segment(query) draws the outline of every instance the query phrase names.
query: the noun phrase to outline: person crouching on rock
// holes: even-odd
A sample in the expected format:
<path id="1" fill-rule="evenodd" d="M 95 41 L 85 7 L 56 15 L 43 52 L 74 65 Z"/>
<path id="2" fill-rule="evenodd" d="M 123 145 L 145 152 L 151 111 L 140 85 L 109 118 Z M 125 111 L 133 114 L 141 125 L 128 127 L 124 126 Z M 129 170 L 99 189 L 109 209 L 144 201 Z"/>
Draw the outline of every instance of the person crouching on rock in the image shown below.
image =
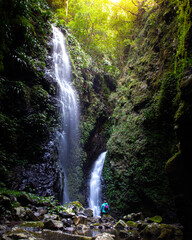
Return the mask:
<path id="1" fill-rule="evenodd" d="M 109 210 L 109 206 L 106 200 L 104 200 L 103 204 L 101 206 L 101 214 L 102 216 L 106 214 L 108 214 Z"/>

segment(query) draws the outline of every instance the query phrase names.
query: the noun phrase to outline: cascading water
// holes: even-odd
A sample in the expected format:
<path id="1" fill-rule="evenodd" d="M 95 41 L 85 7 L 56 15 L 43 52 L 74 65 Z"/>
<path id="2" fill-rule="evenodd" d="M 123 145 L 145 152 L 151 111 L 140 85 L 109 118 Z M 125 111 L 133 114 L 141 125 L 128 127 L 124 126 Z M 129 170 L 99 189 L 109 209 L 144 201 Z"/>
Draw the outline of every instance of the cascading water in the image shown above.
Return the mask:
<path id="1" fill-rule="evenodd" d="M 94 210 L 93 211 L 94 216 L 100 216 L 101 198 L 101 177 L 104 163 L 106 155 L 107 152 L 102 152 L 104 153 L 101 153 L 95 163 L 91 174 L 90 183 L 90 190 L 89 203 L 89 207 Z"/>
<path id="2" fill-rule="evenodd" d="M 61 129 L 58 133 L 58 145 L 59 160 L 64 176 L 63 180 L 61 176 L 61 188 L 62 186 L 61 195 L 61 203 L 65 203 L 70 201 L 69 180 L 70 172 L 73 171 L 73 167 L 75 164 L 75 157 L 76 150 L 79 144 L 79 110 L 76 93 L 71 83 L 71 71 L 70 62 L 65 45 L 65 40 L 63 35 L 61 31 L 56 27 L 52 26 L 53 32 L 53 73 L 56 80 L 59 86 L 59 94 L 58 92 L 59 100 L 59 109 L 61 116 Z"/>

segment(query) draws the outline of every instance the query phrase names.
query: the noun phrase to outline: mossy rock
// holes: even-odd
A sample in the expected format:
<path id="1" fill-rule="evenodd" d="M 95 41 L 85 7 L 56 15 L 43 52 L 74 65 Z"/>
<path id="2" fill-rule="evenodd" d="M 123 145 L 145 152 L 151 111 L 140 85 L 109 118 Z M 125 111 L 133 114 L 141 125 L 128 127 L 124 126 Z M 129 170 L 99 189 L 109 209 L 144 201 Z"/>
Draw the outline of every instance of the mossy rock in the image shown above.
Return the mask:
<path id="1" fill-rule="evenodd" d="M 127 221 L 126 224 L 130 227 L 137 227 L 137 223 L 136 223 L 133 221 Z"/>
<path id="2" fill-rule="evenodd" d="M 44 228 L 44 223 L 40 221 L 27 221 L 23 222 L 20 226 L 24 227 L 39 228 Z"/>
<path id="3" fill-rule="evenodd" d="M 157 223 L 161 223 L 163 219 L 162 218 L 161 216 L 155 216 L 148 219 L 150 220 Z"/>
<path id="4" fill-rule="evenodd" d="M 127 225 L 123 220 L 119 220 L 114 226 L 114 228 L 121 230 L 122 230 L 127 227 Z"/>
<path id="5" fill-rule="evenodd" d="M 83 205 L 78 201 L 74 201 L 69 204 L 73 205 L 75 207 L 81 208 L 82 207 L 83 209 Z"/>
<path id="6" fill-rule="evenodd" d="M 93 226 L 100 226 L 102 224 L 98 223 L 94 223 Z"/>

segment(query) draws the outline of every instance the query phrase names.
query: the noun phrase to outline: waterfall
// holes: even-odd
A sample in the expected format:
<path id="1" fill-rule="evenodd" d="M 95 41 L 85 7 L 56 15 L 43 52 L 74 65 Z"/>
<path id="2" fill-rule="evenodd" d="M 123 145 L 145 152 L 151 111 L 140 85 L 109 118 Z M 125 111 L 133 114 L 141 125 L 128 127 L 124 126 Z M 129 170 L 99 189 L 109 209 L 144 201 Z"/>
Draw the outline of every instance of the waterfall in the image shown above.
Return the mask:
<path id="1" fill-rule="evenodd" d="M 79 128 L 79 111 L 76 93 L 71 83 L 71 69 L 69 57 L 66 50 L 65 41 L 64 37 L 61 31 L 57 27 L 52 26 L 53 34 L 53 73 L 59 87 L 58 94 L 58 104 L 59 110 L 61 117 L 61 128 L 58 133 L 58 149 L 59 161 L 63 172 L 64 178 L 60 177 L 61 179 L 61 203 L 65 203 L 70 201 L 70 192 L 69 177 L 71 177 L 70 173 L 72 172 L 75 165 L 76 152 L 79 142 L 78 130 Z"/>
<path id="2" fill-rule="evenodd" d="M 104 153 L 101 153 L 95 163 L 91 174 L 90 183 L 90 190 L 89 203 L 89 207 L 94 210 L 93 211 L 94 216 L 100 216 L 101 200 L 101 177 L 104 163 L 106 155 L 107 152 L 102 152 Z"/>

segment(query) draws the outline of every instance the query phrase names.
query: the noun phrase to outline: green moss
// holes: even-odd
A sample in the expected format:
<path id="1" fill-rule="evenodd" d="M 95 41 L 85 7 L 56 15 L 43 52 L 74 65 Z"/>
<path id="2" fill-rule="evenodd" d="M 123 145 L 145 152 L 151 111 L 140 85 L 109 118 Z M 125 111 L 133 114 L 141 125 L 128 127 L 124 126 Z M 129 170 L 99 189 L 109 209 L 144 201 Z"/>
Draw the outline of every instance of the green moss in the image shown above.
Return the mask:
<path id="1" fill-rule="evenodd" d="M 155 216 L 148 219 L 150 220 L 157 223 L 161 223 L 162 221 L 162 217 L 160 216 Z"/>
<path id="2" fill-rule="evenodd" d="M 93 226 L 100 226 L 102 224 L 98 223 L 94 223 Z"/>
<path id="3" fill-rule="evenodd" d="M 24 227 L 39 228 L 44 228 L 44 223 L 39 221 L 33 221 L 35 222 L 27 221 L 25 222 L 24 222 L 21 224 L 19 225 Z"/>
<path id="4" fill-rule="evenodd" d="M 137 223 L 136 223 L 133 221 L 127 221 L 126 224 L 131 227 L 137 227 Z"/>
<path id="5" fill-rule="evenodd" d="M 179 150 L 176 154 L 175 152 L 175 156 L 174 154 L 167 162 L 165 166 L 165 169 L 167 173 L 171 173 L 175 171 L 174 170 L 178 167 L 176 166 L 179 166 L 178 161 L 179 161 L 181 156 L 181 152 Z"/>

